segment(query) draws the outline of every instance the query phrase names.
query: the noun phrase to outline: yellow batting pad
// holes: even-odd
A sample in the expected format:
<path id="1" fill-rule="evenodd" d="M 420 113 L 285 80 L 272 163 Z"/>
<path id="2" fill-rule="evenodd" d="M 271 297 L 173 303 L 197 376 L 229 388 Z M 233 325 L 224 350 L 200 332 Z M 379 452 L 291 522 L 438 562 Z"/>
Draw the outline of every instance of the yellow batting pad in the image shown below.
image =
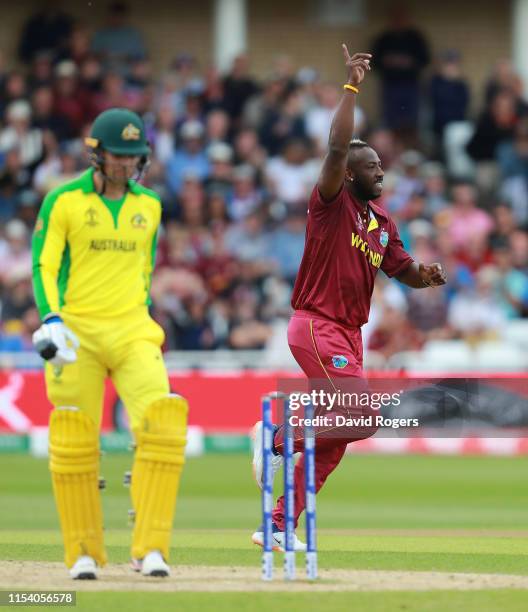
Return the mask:
<path id="1" fill-rule="evenodd" d="M 181 472 L 183 467 L 186 439 L 188 406 L 185 399 L 177 395 L 171 395 L 154 402 L 145 410 L 139 429 L 135 429 L 136 443 L 136 451 L 131 480 L 131 494 L 135 515 L 132 548 L 132 558 L 142 559 L 149 551 L 159 550 L 165 559 L 169 559 L 169 548 L 171 532 Z"/>
<path id="2" fill-rule="evenodd" d="M 55 499 L 60 521 L 65 551 L 65 562 L 68 567 L 72 566 L 80 555 L 88 555 L 94 558 L 98 565 L 103 566 L 107 561 L 103 540 L 103 525 L 100 494 L 98 486 L 99 466 L 99 444 L 98 433 L 92 419 L 83 412 L 77 409 L 56 408 L 50 416 L 49 436 L 50 468 Z"/>

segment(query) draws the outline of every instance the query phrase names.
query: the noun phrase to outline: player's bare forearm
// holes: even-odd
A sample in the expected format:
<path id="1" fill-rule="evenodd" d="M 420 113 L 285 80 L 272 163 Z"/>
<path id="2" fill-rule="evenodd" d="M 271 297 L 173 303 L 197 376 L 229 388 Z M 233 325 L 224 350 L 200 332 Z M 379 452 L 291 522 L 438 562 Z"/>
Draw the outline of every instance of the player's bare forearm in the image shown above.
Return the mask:
<path id="1" fill-rule="evenodd" d="M 345 89 L 333 119 L 330 130 L 328 146 L 328 150 L 318 182 L 318 187 L 323 198 L 330 200 L 337 194 L 344 181 L 349 144 L 353 136 L 354 124 L 354 115 L 356 91 L 363 79 L 366 71 L 370 69 L 370 61 L 371 55 L 366 53 L 358 53 L 350 56 L 347 47 L 343 43 L 343 51 L 348 72 L 347 83 L 356 90 Z"/>
<path id="2" fill-rule="evenodd" d="M 328 146 L 328 153 L 345 158 L 348 153 L 348 147 L 353 135 L 354 127 L 354 114 L 356 94 L 353 90 L 344 89 L 342 97 L 333 119 L 330 130 Z"/>
<path id="3" fill-rule="evenodd" d="M 421 263 L 412 262 L 411 265 L 396 277 L 400 282 L 412 288 L 419 289 L 444 285 L 448 279 L 440 263 L 435 263 L 428 265 Z"/>

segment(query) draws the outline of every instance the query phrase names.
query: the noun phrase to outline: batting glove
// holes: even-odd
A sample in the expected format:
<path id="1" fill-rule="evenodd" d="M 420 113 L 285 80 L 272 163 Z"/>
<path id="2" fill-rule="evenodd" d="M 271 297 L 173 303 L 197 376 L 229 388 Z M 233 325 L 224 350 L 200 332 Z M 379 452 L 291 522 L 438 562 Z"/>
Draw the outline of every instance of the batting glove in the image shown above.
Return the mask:
<path id="1" fill-rule="evenodd" d="M 60 316 L 51 313 L 44 321 L 40 328 L 34 332 L 32 339 L 35 348 L 42 358 L 56 366 L 61 366 L 75 362 L 77 358 L 76 351 L 79 347 L 79 341 L 75 334 L 65 325 Z"/>

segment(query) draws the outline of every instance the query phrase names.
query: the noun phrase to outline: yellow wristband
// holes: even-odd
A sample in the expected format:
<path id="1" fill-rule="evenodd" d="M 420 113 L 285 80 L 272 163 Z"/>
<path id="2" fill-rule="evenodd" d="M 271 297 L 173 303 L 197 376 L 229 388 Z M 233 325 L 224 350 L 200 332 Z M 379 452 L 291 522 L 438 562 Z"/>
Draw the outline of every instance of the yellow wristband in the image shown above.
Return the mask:
<path id="1" fill-rule="evenodd" d="M 348 84 L 344 84 L 342 88 L 350 90 L 357 94 L 359 93 L 359 89 L 356 87 L 352 85 Z"/>

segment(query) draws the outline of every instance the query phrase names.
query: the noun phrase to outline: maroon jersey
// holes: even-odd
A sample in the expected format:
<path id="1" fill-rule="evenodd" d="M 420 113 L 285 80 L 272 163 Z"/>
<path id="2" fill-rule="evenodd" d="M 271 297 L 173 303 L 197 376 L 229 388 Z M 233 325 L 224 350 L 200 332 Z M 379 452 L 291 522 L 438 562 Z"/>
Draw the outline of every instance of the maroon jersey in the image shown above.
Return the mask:
<path id="1" fill-rule="evenodd" d="M 382 208 L 371 202 L 367 210 L 344 186 L 331 202 L 324 202 L 316 185 L 310 197 L 304 254 L 297 276 L 292 297 L 292 307 L 296 310 L 308 311 L 350 327 L 360 326 L 367 322 L 376 274 L 380 268 L 390 277 L 400 274 L 414 261 L 404 249 L 395 224 Z"/>

